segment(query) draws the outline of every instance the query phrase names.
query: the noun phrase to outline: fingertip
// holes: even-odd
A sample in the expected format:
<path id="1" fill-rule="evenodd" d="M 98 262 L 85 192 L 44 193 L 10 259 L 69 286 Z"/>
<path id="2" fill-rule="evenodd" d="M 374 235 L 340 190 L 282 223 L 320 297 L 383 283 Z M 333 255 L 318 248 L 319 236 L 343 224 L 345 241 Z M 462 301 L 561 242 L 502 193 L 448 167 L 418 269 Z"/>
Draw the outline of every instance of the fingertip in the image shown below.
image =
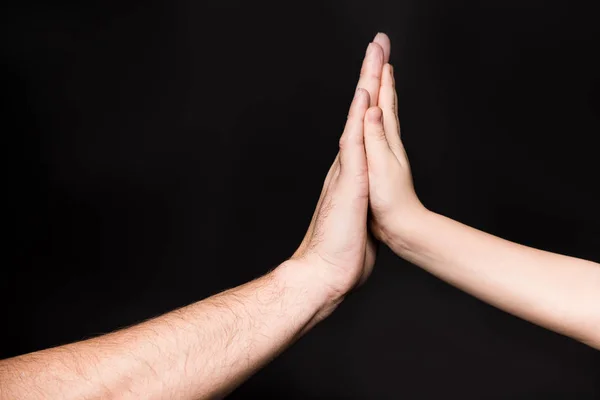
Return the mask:
<path id="1" fill-rule="evenodd" d="M 373 40 L 373 42 L 378 44 L 382 49 L 384 62 L 388 62 L 390 57 L 391 47 L 391 43 L 389 38 L 385 33 L 381 32 L 378 32 Z"/>
<path id="2" fill-rule="evenodd" d="M 380 44 L 375 42 L 370 42 L 366 50 L 364 62 L 371 63 L 375 62 L 380 63 L 380 68 L 384 61 L 384 56 L 385 58 L 384 50 Z"/>
<path id="3" fill-rule="evenodd" d="M 379 43 L 375 42 L 371 42 L 370 44 L 372 57 L 377 57 L 378 60 L 383 64 L 385 61 L 385 55 L 384 48 Z"/>
<path id="4" fill-rule="evenodd" d="M 385 33 L 383 32 L 379 32 L 375 35 L 374 40 L 375 41 L 389 41 L 389 39 Z"/>
<path id="5" fill-rule="evenodd" d="M 385 170 L 385 166 L 388 161 L 386 157 L 389 157 L 390 149 L 386 136 L 384 127 L 382 122 L 382 109 L 376 106 L 368 109 L 366 114 L 366 118 L 364 130 L 364 139 L 366 156 L 370 174 L 371 173 L 378 173 L 377 171 Z"/>
<path id="6" fill-rule="evenodd" d="M 390 63 L 386 63 L 383 68 L 384 70 L 382 78 L 382 85 L 393 86 L 393 67 Z"/>
<path id="7" fill-rule="evenodd" d="M 367 119 L 369 122 L 378 124 L 382 122 L 382 111 L 380 107 L 376 106 L 375 106 L 368 109 L 366 115 Z"/>

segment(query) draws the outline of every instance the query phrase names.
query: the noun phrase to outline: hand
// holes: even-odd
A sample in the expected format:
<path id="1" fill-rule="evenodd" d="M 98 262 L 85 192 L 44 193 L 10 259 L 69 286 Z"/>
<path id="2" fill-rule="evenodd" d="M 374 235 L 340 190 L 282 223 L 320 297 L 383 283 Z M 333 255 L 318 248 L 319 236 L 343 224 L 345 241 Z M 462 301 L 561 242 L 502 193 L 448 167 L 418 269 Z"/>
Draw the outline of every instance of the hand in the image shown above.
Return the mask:
<path id="1" fill-rule="evenodd" d="M 367 111 L 365 119 L 365 145 L 368 165 L 370 206 L 372 213 L 370 227 L 375 237 L 389 245 L 393 240 L 397 246 L 399 238 L 426 210 L 416 195 L 413 184 L 409 161 L 400 137 L 400 128 L 398 114 L 398 105 L 393 72 L 393 67 L 389 64 L 385 64 L 383 69 L 378 101 L 378 106 L 372 107 Z"/>
<path id="2" fill-rule="evenodd" d="M 336 304 L 354 287 L 364 282 L 372 271 L 376 253 L 376 245 L 367 229 L 367 219 L 369 187 L 366 155 L 364 145 L 364 115 L 369 106 L 377 103 L 380 89 L 382 68 L 389 56 L 389 41 L 385 35 L 378 34 L 368 48 L 363 63 L 355 97 L 351 105 L 346 126 L 339 142 L 340 150 L 327 175 L 322 192 L 305 238 L 291 260 L 301 260 L 316 269 L 318 280 L 326 285 L 332 304 Z"/>

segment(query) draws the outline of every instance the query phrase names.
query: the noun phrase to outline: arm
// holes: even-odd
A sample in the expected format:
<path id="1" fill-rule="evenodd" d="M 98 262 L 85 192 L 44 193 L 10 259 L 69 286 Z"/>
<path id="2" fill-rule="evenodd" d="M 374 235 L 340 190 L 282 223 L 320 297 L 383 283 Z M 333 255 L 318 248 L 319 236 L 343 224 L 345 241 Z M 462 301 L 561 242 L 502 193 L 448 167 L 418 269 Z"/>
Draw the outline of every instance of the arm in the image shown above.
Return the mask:
<path id="1" fill-rule="evenodd" d="M 261 278 L 241 286 L 135 326 L 93 339 L 0 361 L 0 399 L 33 398 L 90 399 L 176 398 L 189 399 L 221 397 L 235 387 L 316 323 L 321 315 L 339 300 L 332 297 L 326 287 L 319 285 L 312 267 L 298 262 L 287 262 Z"/>
<path id="2" fill-rule="evenodd" d="M 459 288 L 505 311 L 600 349 L 600 265 L 592 262 L 534 249 L 504 240 L 469 227 L 425 209 L 414 192 L 409 163 L 401 140 L 393 71 L 390 65 L 385 65 L 381 84 L 378 107 L 369 108 L 365 121 L 365 143 L 369 168 L 370 202 L 373 219 L 371 223 L 374 234 L 391 248 L 395 253 Z"/>
<path id="3" fill-rule="evenodd" d="M 412 222 L 397 220 L 390 216 L 391 234 L 387 242 L 395 253 L 457 287 L 507 312 L 600 349 L 600 267 L 597 263 L 540 250 L 514 243 L 475 229 L 433 212 L 425 212 Z"/>
<path id="4" fill-rule="evenodd" d="M 366 53 L 356 95 L 351 105 L 346 126 L 340 140 L 340 151 L 330 169 L 306 236 L 292 258 L 259 279 L 130 328 L 92 339 L 0 361 L 0 400 L 20 398 L 103 399 L 202 399 L 223 397 L 248 377 L 333 311 L 349 291 L 367 279 L 374 265 L 375 247 L 367 234 L 368 187 L 367 166 L 363 137 L 364 115 L 370 104 L 377 101 L 382 66 L 386 57 L 385 48 L 374 42 Z"/>

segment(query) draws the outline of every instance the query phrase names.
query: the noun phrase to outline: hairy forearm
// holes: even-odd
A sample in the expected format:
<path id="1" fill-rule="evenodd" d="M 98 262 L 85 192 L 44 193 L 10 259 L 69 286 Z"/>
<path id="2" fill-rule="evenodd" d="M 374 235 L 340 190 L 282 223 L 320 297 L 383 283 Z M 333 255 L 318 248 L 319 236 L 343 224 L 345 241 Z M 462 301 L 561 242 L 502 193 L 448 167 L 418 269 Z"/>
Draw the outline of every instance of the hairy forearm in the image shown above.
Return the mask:
<path id="1" fill-rule="evenodd" d="M 426 211 L 419 219 L 399 229 L 390 241 L 390 245 L 397 254 L 446 281 L 497 307 L 527 320 L 569 336 L 600 349 L 600 265 L 592 262 L 527 247 L 502 239 L 467 226 L 440 215 Z"/>
<path id="2" fill-rule="evenodd" d="M 0 399 L 33 398 L 90 399 L 95 398 L 194 399 L 222 397 L 271 359 L 329 312 L 332 304 L 327 292 L 314 284 L 314 275 L 307 266 L 287 262 L 270 273 L 254 281 L 132 327 L 93 339 L 0 361 Z"/>

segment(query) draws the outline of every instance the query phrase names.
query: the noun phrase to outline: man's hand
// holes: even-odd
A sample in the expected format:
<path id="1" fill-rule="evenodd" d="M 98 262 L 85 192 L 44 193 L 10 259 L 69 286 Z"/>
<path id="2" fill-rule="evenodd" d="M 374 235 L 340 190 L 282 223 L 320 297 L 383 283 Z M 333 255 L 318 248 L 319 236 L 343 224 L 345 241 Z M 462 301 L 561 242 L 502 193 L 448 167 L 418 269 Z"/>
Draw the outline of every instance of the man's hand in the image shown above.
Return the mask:
<path id="1" fill-rule="evenodd" d="M 368 107 L 377 103 L 380 91 L 382 67 L 389 57 L 389 41 L 386 35 L 378 34 L 367 49 L 354 99 L 351 105 L 346 126 L 339 142 L 339 153 L 328 172 L 320 198 L 305 238 L 291 259 L 305 262 L 315 270 L 319 281 L 327 286 L 331 294 L 332 306 L 338 303 L 349 290 L 365 281 L 371 273 L 375 259 L 376 245 L 367 229 L 367 221 L 369 186 L 366 155 L 364 144 L 364 117 Z"/>
<path id="2" fill-rule="evenodd" d="M 340 139 L 340 151 L 328 174 L 314 215 L 305 238 L 293 257 L 263 277 L 148 321 L 117 332 L 80 342 L 0 361 L 0 399 L 27 398 L 50 398 L 73 399 L 85 398 L 154 399 L 211 399 L 223 397 L 332 311 L 348 291 L 368 277 L 373 266 L 376 247 L 367 235 L 367 218 L 369 187 L 364 138 L 364 117 L 367 109 L 378 101 L 382 67 L 390 52 L 386 36 L 378 35 L 367 51 L 355 97 L 352 103 L 345 129 Z"/>
<path id="3" fill-rule="evenodd" d="M 368 238 L 366 227 L 368 204 L 368 180 L 363 138 L 363 126 L 365 113 L 369 105 L 369 93 L 363 89 L 357 89 L 349 114 L 344 132 L 340 139 L 340 151 L 326 178 L 320 199 L 305 238 L 292 259 L 303 261 L 317 272 L 319 281 L 326 285 L 330 291 L 332 299 L 335 303 L 344 296 L 350 289 L 369 275 L 374 263 L 374 245 Z"/>

